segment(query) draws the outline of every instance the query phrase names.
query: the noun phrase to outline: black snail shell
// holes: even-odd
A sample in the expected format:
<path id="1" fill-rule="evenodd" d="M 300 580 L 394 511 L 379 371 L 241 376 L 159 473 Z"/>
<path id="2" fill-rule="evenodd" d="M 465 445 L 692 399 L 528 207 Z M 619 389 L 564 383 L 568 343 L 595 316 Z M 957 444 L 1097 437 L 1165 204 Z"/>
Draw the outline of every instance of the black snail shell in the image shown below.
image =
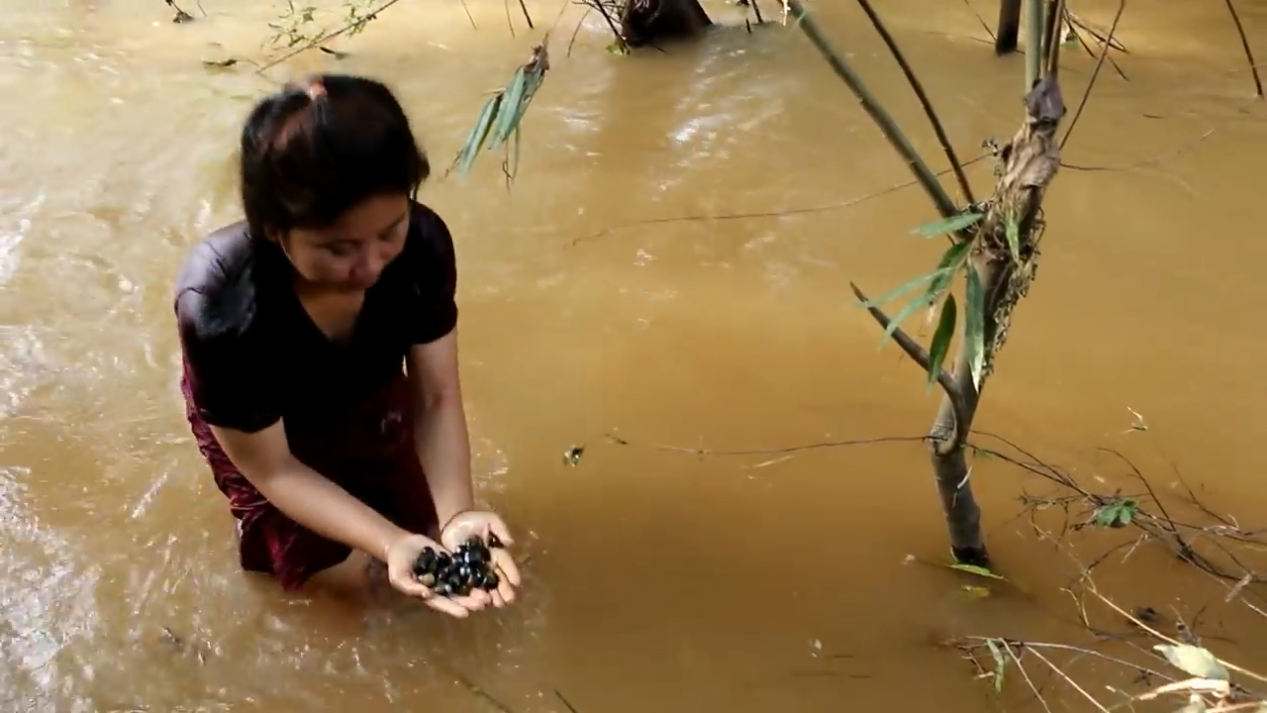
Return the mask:
<path id="1" fill-rule="evenodd" d="M 492 566 L 492 557 L 490 549 L 503 547 L 502 542 L 493 534 L 487 544 L 477 536 L 472 538 L 458 548 L 452 555 L 427 546 L 419 553 L 413 568 L 415 578 L 439 596 L 465 596 L 475 589 L 494 591 L 501 581 Z"/>

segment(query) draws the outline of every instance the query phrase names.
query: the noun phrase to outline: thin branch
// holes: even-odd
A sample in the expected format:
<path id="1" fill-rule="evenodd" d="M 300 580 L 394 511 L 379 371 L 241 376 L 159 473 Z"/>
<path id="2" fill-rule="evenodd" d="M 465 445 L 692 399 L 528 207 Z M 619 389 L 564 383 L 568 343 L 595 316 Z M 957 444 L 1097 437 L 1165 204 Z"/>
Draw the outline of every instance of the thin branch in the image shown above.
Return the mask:
<path id="1" fill-rule="evenodd" d="M 1233 19 L 1255 83 L 1257 97 L 1261 99 L 1264 98 L 1264 87 L 1249 43 L 1241 21 L 1239 15 L 1234 6 L 1232 0 L 1225 0 L 1226 6 Z"/>
<path id="2" fill-rule="evenodd" d="M 559 701 L 565 706 L 570 713 L 580 713 L 568 700 L 559 689 L 555 688 L 554 692 Z"/>
<path id="3" fill-rule="evenodd" d="M 1086 105 L 1097 78 L 1111 47 L 1113 37 L 1124 10 L 1126 0 L 1119 0 L 1119 5 L 1106 40 L 1103 45 L 1098 61 L 1077 109 L 1060 143 L 1059 148 L 1063 149 L 1076 125 Z"/>
<path id="4" fill-rule="evenodd" d="M 917 97 L 919 102 L 931 125 L 956 177 L 965 203 L 972 204 L 976 202 L 966 175 L 940 120 L 921 84 L 891 35 L 873 8 L 868 0 L 856 0 L 859 4 L 890 51 Z"/>
<path id="5" fill-rule="evenodd" d="M 1099 42 L 1103 44 L 1109 44 L 1112 48 L 1129 55 L 1129 50 L 1120 41 L 1113 37 L 1108 37 L 1100 30 L 1096 28 L 1071 11 L 1067 15 L 1070 22 L 1082 28 L 1095 38 Z"/>
<path id="6" fill-rule="evenodd" d="M 1069 13 L 1066 9 L 1066 18 L 1069 23 L 1068 27 L 1071 32 L 1080 45 L 1090 57 L 1094 58 L 1098 57 L 1098 53 L 1088 44 L 1069 17 Z M 1130 81 L 1116 61 L 1115 61 L 1111 55 L 1106 58 L 1109 63 L 1124 81 Z"/>
<path id="7" fill-rule="evenodd" d="M 380 13 L 389 8 L 401 0 L 387 0 L 383 4 L 366 15 L 355 19 L 348 22 L 338 30 L 315 39 L 288 52 L 279 57 L 264 64 L 256 72 L 261 73 L 290 59 L 302 53 L 310 50 L 369 22 L 376 18 Z"/>
<path id="8" fill-rule="evenodd" d="M 799 0 L 784 0 L 793 19 L 835 72 L 851 89 L 861 104 L 908 166 L 934 203 L 939 213 L 947 218 L 957 215 L 959 211 L 946 191 L 938 182 L 924 160 L 919 155 L 905 135 L 869 91 L 861 79 L 828 42 L 815 21 L 809 14 Z"/>
<path id="9" fill-rule="evenodd" d="M 988 24 L 975 10 L 972 6 L 969 0 L 962 0 L 967 8 L 976 18 L 988 35 L 992 44 L 998 40 Z"/>
<path id="10" fill-rule="evenodd" d="M 1109 710 L 1102 705 L 1099 701 L 1092 696 L 1076 682 L 1040 652 L 1033 649 L 1030 653 L 1045 664 L 1057 675 L 1084 697 L 1102 713 L 1109 713 Z"/>
<path id="11" fill-rule="evenodd" d="M 663 445 L 655 445 L 645 446 L 657 450 L 674 452 L 700 456 L 736 456 L 775 455 L 820 449 L 886 443 L 909 442 L 921 442 L 927 440 L 927 436 L 882 436 L 865 438 L 828 441 L 792 446 L 736 450 L 719 450 Z M 608 432 L 605 437 L 615 445 L 628 446 L 635 445 L 626 439 Z"/>
<path id="12" fill-rule="evenodd" d="M 460 0 L 463 9 L 468 19 L 471 24 L 472 28 L 478 30 L 478 27 L 474 18 L 466 1 L 467 0 Z"/>
<path id="13" fill-rule="evenodd" d="M 945 369 L 938 369 L 937 380 L 946 394 L 952 405 L 957 424 L 963 425 L 969 423 L 966 417 L 968 411 L 966 397 L 952 377 Z M 927 372 L 930 368 L 930 357 L 926 350 L 900 328 L 896 326 L 891 337 L 907 355 Z M 883 329 L 888 330 L 892 321 L 879 307 L 867 306 L 867 311 Z M 850 286 L 855 295 L 862 304 L 868 304 L 870 299 L 851 281 Z M 966 432 L 958 439 L 961 443 L 966 437 Z"/>
<path id="14" fill-rule="evenodd" d="M 774 218 L 839 210 L 853 207 L 867 201 L 919 184 L 916 178 L 864 195 L 845 201 L 816 206 L 748 212 L 680 216 L 645 219 L 609 226 L 589 235 L 576 238 L 570 242 L 569 247 L 574 247 L 582 243 L 594 240 L 612 232 L 638 227 L 678 222 L 740 220 L 763 218 Z M 994 156 L 990 153 L 984 153 L 973 158 L 962 165 L 968 166 Z M 950 173 L 952 169 L 944 169 L 934 174 L 940 176 Z"/>
<path id="15" fill-rule="evenodd" d="M 573 47 L 581 29 L 583 26 L 585 21 L 593 10 L 592 6 L 587 6 L 586 10 L 578 22 L 573 32 L 569 41 L 566 56 L 570 58 Z"/>
<path id="16" fill-rule="evenodd" d="M 1178 156 L 1190 150 L 1213 135 L 1216 129 L 1209 129 L 1192 142 L 1173 151 L 1135 162 L 1116 166 L 1089 166 L 1061 163 L 1061 168 L 1090 172 L 1128 170 L 1145 167 L 1158 164 L 1164 161 Z"/>

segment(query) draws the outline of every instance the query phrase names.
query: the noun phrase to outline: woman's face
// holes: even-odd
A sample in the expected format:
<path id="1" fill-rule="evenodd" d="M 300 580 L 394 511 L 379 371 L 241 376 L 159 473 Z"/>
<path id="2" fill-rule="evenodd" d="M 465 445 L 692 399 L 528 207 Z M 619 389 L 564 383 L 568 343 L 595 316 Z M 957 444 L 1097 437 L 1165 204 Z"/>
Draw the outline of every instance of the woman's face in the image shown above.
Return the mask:
<path id="1" fill-rule="evenodd" d="M 320 228 L 296 228 L 289 231 L 279 242 L 300 276 L 311 284 L 342 292 L 363 292 L 375 284 L 386 266 L 403 251 L 409 226 L 410 204 L 406 194 L 371 197 L 346 212 L 334 224 Z"/>

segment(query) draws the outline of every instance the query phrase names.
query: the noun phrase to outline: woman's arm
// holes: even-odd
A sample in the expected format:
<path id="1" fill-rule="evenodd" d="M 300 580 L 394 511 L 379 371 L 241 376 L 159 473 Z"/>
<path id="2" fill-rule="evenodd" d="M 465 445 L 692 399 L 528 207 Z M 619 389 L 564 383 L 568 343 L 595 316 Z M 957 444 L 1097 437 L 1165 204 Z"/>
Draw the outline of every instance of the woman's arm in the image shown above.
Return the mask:
<path id="1" fill-rule="evenodd" d="M 461 394 L 458 363 L 456 329 L 452 329 L 448 334 L 433 342 L 411 346 L 407 356 L 407 372 L 415 394 L 415 442 L 420 462 L 426 474 L 441 528 L 457 514 L 474 508 L 474 502 L 470 463 L 471 457 L 469 437 Z"/>
<path id="2" fill-rule="evenodd" d="M 211 430 L 225 452 L 245 477 L 275 506 L 285 515 L 316 533 L 384 561 L 389 545 L 409 534 L 327 478 L 300 462 L 291 454 L 281 421 L 254 434 L 212 426 Z"/>

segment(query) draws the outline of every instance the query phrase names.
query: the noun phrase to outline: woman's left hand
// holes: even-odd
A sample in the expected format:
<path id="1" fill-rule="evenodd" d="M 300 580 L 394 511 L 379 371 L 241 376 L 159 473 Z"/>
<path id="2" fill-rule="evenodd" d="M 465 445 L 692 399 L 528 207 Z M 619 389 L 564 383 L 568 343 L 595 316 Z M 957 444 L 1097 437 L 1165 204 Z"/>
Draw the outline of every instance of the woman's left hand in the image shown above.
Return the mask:
<path id="1" fill-rule="evenodd" d="M 473 537 L 477 537 L 488 544 L 494 535 L 503 547 L 490 547 L 492 564 L 498 576 L 499 582 L 497 589 L 489 593 L 494 606 L 501 607 L 515 600 L 515 589 L 520 583 L 520 573 L 510 554 L 505 548 L 513 544 L 513 540 L 503 520 L 494 513 L 485 511 L 466 511 L 454 516 L 444 527 L 440 534 L 441 544 L 450 551 L 455 551 Z"/>

